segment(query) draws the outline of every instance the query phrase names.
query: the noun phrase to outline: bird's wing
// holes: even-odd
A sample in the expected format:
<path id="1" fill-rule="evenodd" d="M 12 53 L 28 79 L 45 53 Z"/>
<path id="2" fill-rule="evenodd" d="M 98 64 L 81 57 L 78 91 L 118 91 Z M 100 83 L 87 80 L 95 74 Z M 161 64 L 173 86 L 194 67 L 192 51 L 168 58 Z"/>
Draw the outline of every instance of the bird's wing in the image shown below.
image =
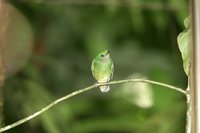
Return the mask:
<path id="1" fill-rule="evenodd" d="M 111 63 L 111 71 L 110 69 L 111 73 L 111 76 L 109 81 L 111 81 L 113 79 L 114 69 L 114 65 L 112 61 L 111 60 L 112 65 Z"/>

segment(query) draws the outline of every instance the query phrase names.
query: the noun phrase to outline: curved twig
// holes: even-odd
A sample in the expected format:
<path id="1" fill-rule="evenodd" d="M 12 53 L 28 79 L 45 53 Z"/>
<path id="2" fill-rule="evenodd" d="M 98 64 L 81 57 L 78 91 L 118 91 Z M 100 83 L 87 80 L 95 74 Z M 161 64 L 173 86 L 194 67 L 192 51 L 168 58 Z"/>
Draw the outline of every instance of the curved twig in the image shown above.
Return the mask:
<path id="1" fill-rule="evenodd" d="M 112 82 L 104 83 L 100 83 L 94 84 L 89 86 L 73 92 L 54 101 L 45 107 L 31 115 L 20 120 L 14 123 L 4 127 L 0 128 L 0 132 L 3 132 L 18 126 L 38 116 L 52 107 L 57 104 L 69 98 L 82 93 L 90 90 L 103 85 L 107 85 L 118 84 L 132 82 L 143 82 L 157 85 L 165 87 L 176 91 L 184 94 L 187 95 L 187 91 L 184 90 L 180 88 L 170 85 L 163 83 L 158 82 L 144 79 L 126 79 L 127 80 L 110 81 Z"/>

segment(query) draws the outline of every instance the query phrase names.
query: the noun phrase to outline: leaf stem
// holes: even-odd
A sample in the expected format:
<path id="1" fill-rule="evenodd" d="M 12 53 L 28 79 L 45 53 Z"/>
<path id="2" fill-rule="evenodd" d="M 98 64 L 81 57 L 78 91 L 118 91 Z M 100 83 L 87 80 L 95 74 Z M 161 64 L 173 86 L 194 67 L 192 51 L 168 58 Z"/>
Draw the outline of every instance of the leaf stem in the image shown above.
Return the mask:
<path id="1" fill-rule="evenodd" d="M 163 83 L 158 82 L 150 80 L 142 79 L 126 79 L 126 80 L 110 81 L 112 82 L 102 83 L 97 83 L 81 89 L 73 92 L 54 101 L 45 107 L 31 115 L 11 124 L 4 127 L 0 128 L 0 132 L 3 132 L 9 130 L 22 124 L 38 116 L 44 112 L 48 110 L 55 105 L 65 100 L 74 96 L 90 90 L 95 88 L 99 86 L 106 85 L 120 84 L 124 83 L 133 82 L 143 82 L 148 83 L 165 87 L 176 91 L 184 94 L 187 95 L 187 92 L 184 90 L 180 88 L 170 85 Z"/>

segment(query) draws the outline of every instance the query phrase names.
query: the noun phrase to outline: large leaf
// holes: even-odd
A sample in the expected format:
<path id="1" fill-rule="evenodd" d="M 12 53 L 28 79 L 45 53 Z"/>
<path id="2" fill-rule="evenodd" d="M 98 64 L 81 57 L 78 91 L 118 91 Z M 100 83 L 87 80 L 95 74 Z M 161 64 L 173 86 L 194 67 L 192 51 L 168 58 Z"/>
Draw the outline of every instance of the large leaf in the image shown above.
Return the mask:
<path id="1" fill-rule="evenodd" d="M 183 63 L 184 70 L 187 76 L 189 73 L 190 62 L 191 52 L 191 30 L 189 24 L 189 20 L 187 17 L 184 22 L 185 28 L 185 30 L 179 34 L 179 35 L 177 39 L 179 48 L 182 56 L 183 62 Z"/>
<path id="2" fill-rule="evenodd" d="M 9 20 L 6 31 L 5 43 L 4 58 L 5 62 L 5 66 L 6 76 L 9 77 L 16 74 L 18 72 L 22 70 L 28 62 L 32 54 L 33 46 L 33 30 L 31 25 L 27 18 L 18 9 L 13 6 L 9 4 L 7 6 L 9 14 L 8 17 Z"/>

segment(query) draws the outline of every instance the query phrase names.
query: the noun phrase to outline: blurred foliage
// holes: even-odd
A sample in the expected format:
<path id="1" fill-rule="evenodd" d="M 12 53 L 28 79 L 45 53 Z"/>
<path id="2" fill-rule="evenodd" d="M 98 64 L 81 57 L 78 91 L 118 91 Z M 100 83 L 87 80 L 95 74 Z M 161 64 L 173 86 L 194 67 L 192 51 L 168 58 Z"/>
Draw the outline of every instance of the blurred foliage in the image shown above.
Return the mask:
<path id="1" fill-rule="evenodd" d="M 134 83 L 126 83 L 122 85 L 122 89 L 121 89 L 115 93 L 119 93 L 118 94 L 117 96 L 121 97 L 130 102 L 142 108 L 149 108 L 153 106 L 154 102 L 153 97 L 154 99 L 154 97 L 151 86 L 147 83 L 138 82 Z M 130 75 L 129 79 L 137 78 L 142 79 L 148 79 L 144 76 L 136 73 L 137 74 Z"/>
<path id="2" fill-rule="evenodd" d="M 182 32 L 179 35 L 177 39 L 179 48 L 180 49 L 183 61 L 183 64 L 184 70 L 187 76 L 188 76 L 189 72 L 190 65 L 191 53 L 190 55 L 191 51 L 191 29 L 189 25 L 189 18 L 187 18 L 184 20 L 184 24 L 186 29 Z"/>
<path id="3" fill-rule="evenodd" d="M 5 61 L 6 73 L 7 77 L 11 76 L 15 74 L 23 68 L 27 63 L 29 59 L 32 54 L 33 44 L 33 33 L 32 28 L 29 22 L 24 15 L 15 8 L 12 6 L 8 4 L 6 4 L 7 9 L 8 11 L 9 17 L 6 35 L 5 41 L 6 48 L 4 52 L 5 56 Z M 19 31 L 21 31 L 20 35 L 19 32 Z"/>
<path id="4" fill-rule="evenodd" d="M 10 4 L 15 8 L 14 12 L 20 12 L 25 17 L 21 18 L 18 14 L 14 16 L 16 20 L 25 22 L 28 27 L 28 33 L 25 25 L 21 26 L 19 31 L 19 25 L 15 25 L 12 32 L 21 35 L 33 36 L 33 47 L 29 49 L 24 49 L 16 44 L 21 43 L 16 34 L 14 38 L 8 36 L 8 40 L 17 43 L 12 43 L 12 48 L 17 49 L 9 52 L 14 53 L 21 50 L 22 55 L 27 53 L 27 51 L 31 51 L 32 55 L 28 57 L 28 63 L 7 79 L 4 87 L 5 105 L 4 113 L 5 117 L 5 125 L 16 121 L 37 111 L 52 101 L 66 94 L 94 83 L 90 68 L 91 62 L 94 56 L 100 51 L 107 49 L 111 49 L 111 55 L 115 65 L 114 80 L 128 78 L 135 74 L 140 74 L 149 79 L 158 81 L 186 88 L 187 83 L 187 79 L 182 68 L 182 60 L 177 46 L 176 39 L 178 35 L 184 28 L 183 23 L 184 18 L 188 15 L 187 7 L 188 3 L 184 0 L 154 0 L 148 1 L 144 0 L 110 1 L 94 1 L 89 0 L 85 1 L 59 0 L 10 0 Z M 147 108 L 142 108 L 133 102 L 130 102 L 132 98 L 126 93 L 121 93 L 123 88 L 130 87 L 125 85 L 113 85 L 109 93 L 103 94 L 97 89 L 91 91 L 72 98 L 66 101 L 27 123 L 7 132 L 10 133 L 33 133 L 37 132 L 48 133 L 183 133 L 185 130 L 185 121 L 186 103 L 184 95 L 162 87 L 147 85 L 151 94 L 152 105 Z M 133 86 L 140 91 L 140 86 L 145 86 L 141 84 Z M 32 41 L 32 37 L 26 37 L 31 40 L 23 43 L 28 43 Z M 23 59 L 18 57 L 13 59 L 17 61 Z"/>

